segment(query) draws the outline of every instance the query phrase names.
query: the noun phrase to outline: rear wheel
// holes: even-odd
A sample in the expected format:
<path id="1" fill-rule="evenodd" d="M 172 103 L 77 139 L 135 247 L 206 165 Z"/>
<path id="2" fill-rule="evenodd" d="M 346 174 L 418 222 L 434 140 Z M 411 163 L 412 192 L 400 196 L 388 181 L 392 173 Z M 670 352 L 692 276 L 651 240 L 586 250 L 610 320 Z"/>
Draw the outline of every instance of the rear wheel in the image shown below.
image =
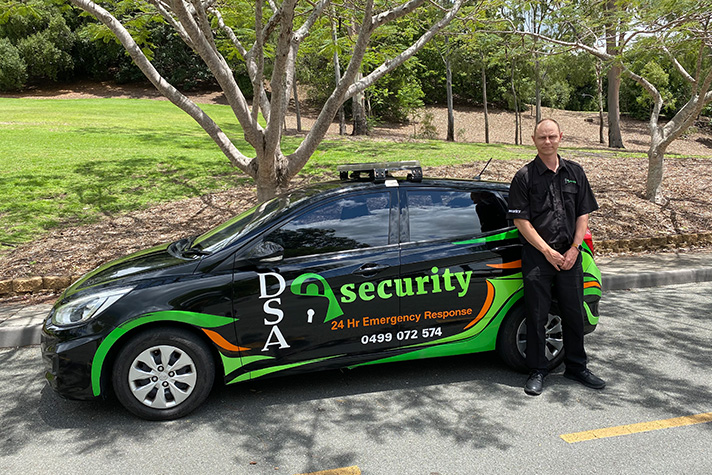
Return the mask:
<path id="1" fill-rule="evenodd" d="M 518 306 L 507 315 L 500 328 L 497 341 L 497 352 L 504 361 L 515 370 L 522 372 L 530 372 L 526 362 L 526 349 L 527 341 L 526 324 L 523 306 Z M 546 354 L 548 361 L 548 370 L 553 370 L 563 362 L 564 352 L 561 317 L 549 312 L 546 328 Z"/>
<path id="2" fill-rule="evenodd" d="M 215 364 L 207 346 L 186 330 L 177 328 L 161 328 L 146 331 L 137 335 L 126 343 L 117 356 L 112 377 L 112 382 L 117 398 L 129 411 L 142 418 L 152 420 L 169 420 L 183 417 L 201 405 L 208 396 L 213 385 L 215 373 Z"/>

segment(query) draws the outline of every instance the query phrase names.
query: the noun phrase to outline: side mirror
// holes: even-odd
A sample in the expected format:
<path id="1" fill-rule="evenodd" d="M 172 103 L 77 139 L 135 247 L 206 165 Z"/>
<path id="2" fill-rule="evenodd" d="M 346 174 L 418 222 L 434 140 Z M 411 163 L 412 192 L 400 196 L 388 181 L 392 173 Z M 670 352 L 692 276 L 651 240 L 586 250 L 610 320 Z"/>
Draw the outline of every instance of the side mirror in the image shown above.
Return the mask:
<path id="1" fill-rule="evenodd" d="M 284 248 L 280 245 L 270 241 L 263 241 L 254 247 L 246 256 L 248 260 L 255 262 L 259 261 L 262 262 L 277 262 L 282 260 L 284 256 Z"/>

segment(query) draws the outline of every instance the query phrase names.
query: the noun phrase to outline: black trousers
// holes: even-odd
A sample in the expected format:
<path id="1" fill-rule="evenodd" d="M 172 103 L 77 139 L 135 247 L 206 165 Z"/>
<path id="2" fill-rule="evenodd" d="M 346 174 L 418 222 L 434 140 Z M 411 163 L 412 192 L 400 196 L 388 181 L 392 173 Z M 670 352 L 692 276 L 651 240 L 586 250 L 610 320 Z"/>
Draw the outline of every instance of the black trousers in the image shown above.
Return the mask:
<path id="1" fill-rule="evenodd" d="M 557 271 L 546 259 L 543 254 L 530 245 L 524 244 L 522 251 L 522 264 L 527 333 L 526 360 L 530 370 L 548 374 L 546 351 L 546 325 L 553 295 L 557 298 L 559 311 L 562 322 L 562 328 L 566 368 L 573 371 L 580 371 L 586 368 L 587 358 L 584 347 L 584 325 L 585 311 L 583 305 L 583 273 L 580 254 L 572 269 L 565 271 Z"/>

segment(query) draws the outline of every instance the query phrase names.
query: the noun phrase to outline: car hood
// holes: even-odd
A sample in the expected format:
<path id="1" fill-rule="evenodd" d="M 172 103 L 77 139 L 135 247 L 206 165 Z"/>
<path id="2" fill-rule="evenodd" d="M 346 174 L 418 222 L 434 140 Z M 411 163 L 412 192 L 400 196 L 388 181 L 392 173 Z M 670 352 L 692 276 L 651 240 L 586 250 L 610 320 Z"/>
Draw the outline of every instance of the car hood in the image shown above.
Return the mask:
<path id="1" fill-rule="evenodd" d="M 107 284 L 126 285 L 137 281 L 169 275 L 192 274 L 200 260 L 179 257 L 168 251 L 174 243 L 167 243 L 149 249 L 143 250 L 109 262 L 84 275 L 64 292 L 65 298 L 79 291 Z"/>

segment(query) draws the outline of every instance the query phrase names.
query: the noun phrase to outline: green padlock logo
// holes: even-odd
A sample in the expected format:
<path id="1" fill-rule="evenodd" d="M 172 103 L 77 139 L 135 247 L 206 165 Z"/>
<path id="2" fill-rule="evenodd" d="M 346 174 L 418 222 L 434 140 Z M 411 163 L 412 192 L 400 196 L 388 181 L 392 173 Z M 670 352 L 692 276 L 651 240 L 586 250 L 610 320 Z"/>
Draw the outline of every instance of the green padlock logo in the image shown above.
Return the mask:
<path id="1" fill-rule="evenodd" d="M 291 284 L 291 290 L 293 294 L 302 296 L 317 297 L 322 297 L 328 300 L 328 307 L 325 319 L 325 323 L 344 314 L 328 282 L 321 276 L 314 273 L 306 273 L 297 277 Z M 311 280 L 310 282 L 305 282 Z"/>

